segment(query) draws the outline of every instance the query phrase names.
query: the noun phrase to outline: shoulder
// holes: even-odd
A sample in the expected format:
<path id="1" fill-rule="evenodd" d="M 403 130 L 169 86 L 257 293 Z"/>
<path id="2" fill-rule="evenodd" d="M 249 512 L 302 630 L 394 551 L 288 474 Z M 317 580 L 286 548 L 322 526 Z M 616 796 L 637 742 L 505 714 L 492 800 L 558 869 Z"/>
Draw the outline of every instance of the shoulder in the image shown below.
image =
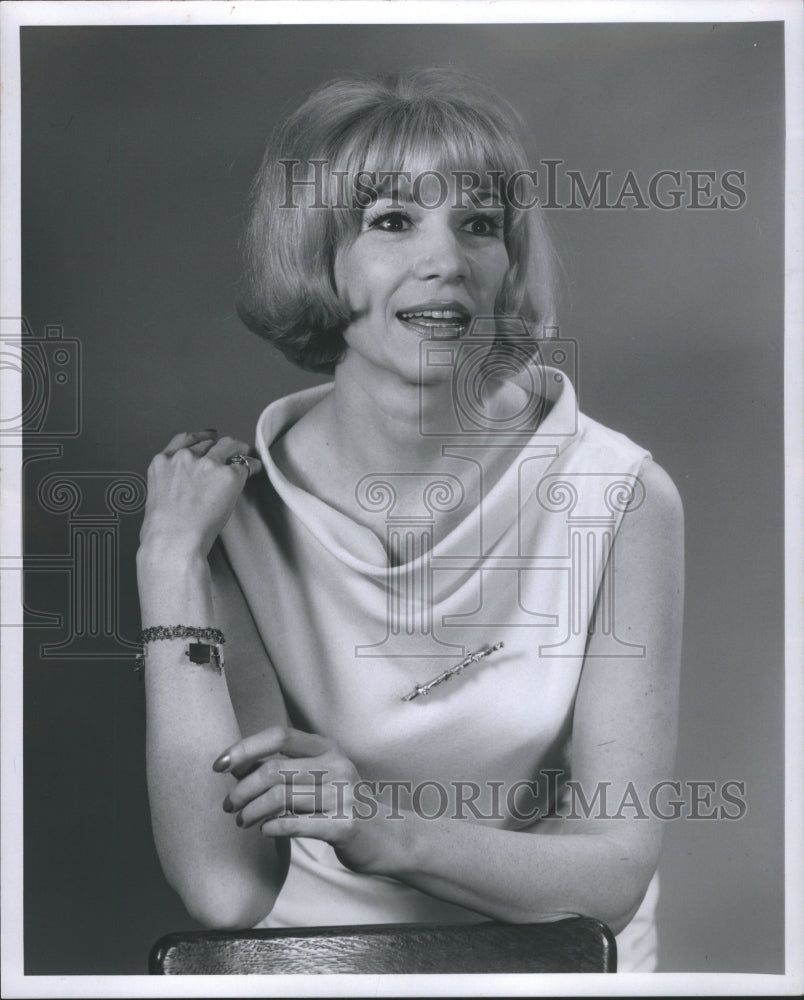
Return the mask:
<path id="1" fill-rule="evenodd" d="M 613 471 L 636 470 L 651 456 L 648 450 L 621 432 L 601 423 L 580 410 L 577 414 L 577 430 L 574 440 L 584 460 L 589 460 Z"/>
<path id="2" fill-rule="evenodd" d="M 274 400 L 261 413 L 257 423 L 256 436 L 258 451 L 273 451 L 278 441 L 289 435 L 296 437 L 305 434 L 321 405 L 331 393 L 332 383 L 323 384 L 298 391 Z"/>
<path id="3" fill-rule="evenodd" d="M 624 524 L 628 521 L 632 528 L 641 524 L 673 524 L 683 522 L 683 506 L 680 494 L 669 474 L 653 459 L 649 451 L 622 433 L 595 420 L 584 413 L 578 413 L 577 460 L 586 469 L 614 474 L 626 472 L 635 479 L 633 495 L 625 510 Z"/>
<path id="4" fill-rule="evenodd" d="M 681 497 L 672 479 L 664 469 L 649 457 L 640 464 L 633 500 L 624 515 L 617 535 L 618 567 L 624 570 L 629 568 L 640 577 L 653 566 L 661 565 L 663 571 L 673 576 L 673 567 L 682 573 L 684 537 L 684 515 Z"/>
<path id="5" fill-rule="evenodd" d="M 640 488 L 634 504 L 634 509 L 625 520 L 654 527 L 683 528 L 683 503 L 677 487 L 667 472 L 651 458 L 647 456 L 641 463 L 637 477 Z"/>
<path id="6" fill-rule="evenodd" d="M 667 472 L 650 459 L 645 459 L 639 469 L 639 488 L 635 491 L 633 503 L 623 516 L 604 573 L 611 579 L 612 593 L 616 594 L 616 621 L 615 634 L 645 648 L 645 655 L 627 662 L 644 673 L 641 684 L 653 676 L 645 667 L 655 666 L 666 673 L 665 684 L 676 677 L 679 668 L 684 596 L 684 535 L 683 508 L 679 493 Z M 593 657 L 608 655 L 605 630 L 594 627 L 588 654 Z M 627 670 L 622 659 L 615 658 L 620 678 L 635 683 L 633 673 Z M 603 602 L 597 606 L 596 614 L 606 613 L 607 604 Z M 608 673 L 597 669 L 595 676 Z"/>
<path id="7" fill-rule="evenodd" d="M 331 462 L 329 451 L 332 424 L 330 397 L 326 396 L 308 410 L 271 444 L 270 451 L 275 467 L 288 481 L 314 494 L 313 485 L 322 471 L 328 468 Z"/>

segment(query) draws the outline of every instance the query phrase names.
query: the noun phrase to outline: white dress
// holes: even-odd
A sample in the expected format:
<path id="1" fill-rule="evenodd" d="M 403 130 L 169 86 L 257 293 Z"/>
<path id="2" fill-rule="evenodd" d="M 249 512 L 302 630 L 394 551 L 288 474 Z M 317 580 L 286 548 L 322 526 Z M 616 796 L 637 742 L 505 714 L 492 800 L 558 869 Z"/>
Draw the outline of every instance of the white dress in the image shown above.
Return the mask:
<path id="1" fill-rule="evenodd" d="M 395 783 L 402 807 L 414 801 L 418 811 L 515 830 L 531 821 L 533 809 L 558 808 L 565 799 L 564 781 L 545 772 L 567 770 L 565 754 L 594 602 L 604 600 L 603 626 L 613 655 L 639 655 L 605 624 L 612 595 L 599 595 L 603 569 L 627 501 L 639 502 L 638 470 L 648 452 L 576 411 L 575 393 L 567 379 L 551 381 L 551 408 L 534 433 L 500 434 L 499 446 L 509 449 L 511 461 L 491 489 L 485 490 L 483 457 L 466 434 L 448 437 L 444 475 L 423 477 L 417 471 L 381 470 L 356 485 L 356 498 L 387 532 L 388 548 L 367 528 L 288 481 L 271 460 L 270 445 L 332 388 L 326 384 L 276 401 L 261 414 L 256 445 L 267 474 L 253 479 L 221 537 L 281 685 L 293 725 L 335 738 L 365 780 Z M 398 922 L 472 922 L 489 918 L 422 893 L 392 878 L 357 874 L 340 865 L 331 847 L 318 839 L 293 839 L 290 870 L 275 907 L 258 926 L 277 927 Z M 636 916 L 617 938 L 620 971 L 651 971 L 655 966 L 657 880 L 655 876 Z M 499 641 L 504 647 L 422 696 L 406 702 L 402 697 L 473 652 Z M 466 508 L 466 515 L 446 537 L 432 545 L 433 511 Z M 389 567 L 387 550 L 407 553 L 400 566 Z M 416 483 L 416 500 L 400 487 Z"/>

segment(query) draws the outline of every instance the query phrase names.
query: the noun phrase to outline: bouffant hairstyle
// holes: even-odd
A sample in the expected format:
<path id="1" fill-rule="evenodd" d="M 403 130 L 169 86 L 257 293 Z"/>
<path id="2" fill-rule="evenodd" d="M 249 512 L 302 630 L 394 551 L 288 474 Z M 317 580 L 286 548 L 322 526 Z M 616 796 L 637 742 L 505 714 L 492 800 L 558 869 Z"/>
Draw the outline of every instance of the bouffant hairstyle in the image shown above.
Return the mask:
<path id="1" fill-rule="evenodd" d="M 250 214 L 244 240 L 243 271 L 237 306 L 240 317 L 252 331 L 272 341 L 291 361 L 311 371 L 332 373 L 346 346 L 342 334 L 349 322 L 348 310 L 338 295 L 333 276 L 335 251 L 357 236 L 365 203 L 358 200 L 360 172 L 402 170 L 469 171 L 498 180 L 498 196 L 504 208 L 504 239 L 510 266 L 495 307 L 499 316 L 519 316 L 534 325 L 552 322 L 556 261 L 540 208 L 525 208 L 506 180 L 534 169 L 519 116 L 503 98 L 472 77 L 451 69 L 416 70 L 390 79 L 350 78 L 336 80 L 319 87 L 277 128 L 270 141 L 252 189 Z"/>

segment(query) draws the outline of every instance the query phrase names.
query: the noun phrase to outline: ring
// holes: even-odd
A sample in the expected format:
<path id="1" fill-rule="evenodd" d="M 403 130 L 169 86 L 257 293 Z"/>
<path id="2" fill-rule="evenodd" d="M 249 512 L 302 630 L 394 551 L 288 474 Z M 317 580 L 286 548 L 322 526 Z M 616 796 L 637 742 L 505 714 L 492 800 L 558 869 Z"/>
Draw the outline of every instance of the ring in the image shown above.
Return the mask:
<path id="1" fill-rule="evenodd" d="M 249 470 L 249 461 L 247 456 L 238 453 L 229 457 L 226 461 L 226 465 L 239 465 L 244 466 Z"/>

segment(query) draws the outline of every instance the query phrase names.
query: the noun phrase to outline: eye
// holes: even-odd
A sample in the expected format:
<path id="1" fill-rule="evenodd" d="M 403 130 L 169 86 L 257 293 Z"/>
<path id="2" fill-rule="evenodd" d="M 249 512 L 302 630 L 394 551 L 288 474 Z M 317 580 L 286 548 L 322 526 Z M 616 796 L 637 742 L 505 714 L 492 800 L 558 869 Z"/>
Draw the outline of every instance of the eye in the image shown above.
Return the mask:
<path id="1" fill-rule="evenodd" d="M 399 211 L 383 213 L 368 220 L 367 225 L 369 229 L 393 233 L 403 232 L 411 228 L 412 222 L 410 216 L 403 212 Z"/>
<path id="2" fill-rule="evenodd" d="M 473 235 L 482 236 L 495 236 L 499 234 L 503 227 L 502 217 L 498 217 L 494 215 L 481 214 L 473 216 L 464 222 L 462 228 Z"/>

